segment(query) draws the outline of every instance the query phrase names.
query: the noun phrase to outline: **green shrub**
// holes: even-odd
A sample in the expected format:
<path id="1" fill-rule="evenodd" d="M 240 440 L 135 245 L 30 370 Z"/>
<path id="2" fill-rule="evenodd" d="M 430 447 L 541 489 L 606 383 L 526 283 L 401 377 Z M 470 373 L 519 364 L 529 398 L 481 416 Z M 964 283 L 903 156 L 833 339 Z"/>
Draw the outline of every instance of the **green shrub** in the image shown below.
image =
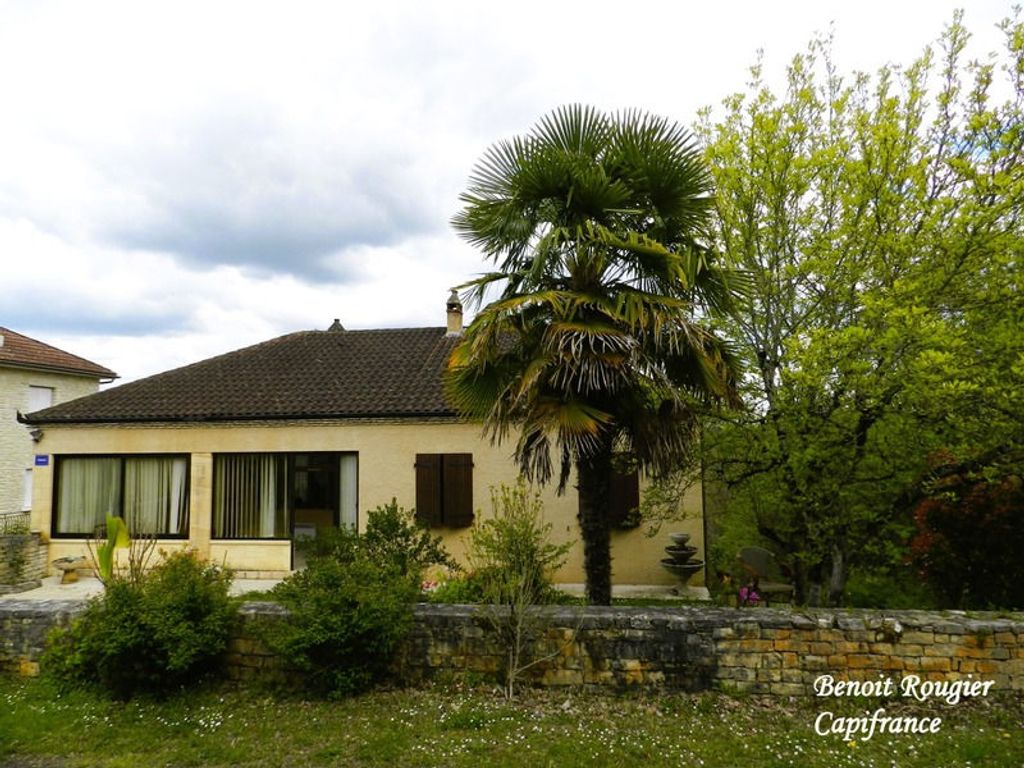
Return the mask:
<path id="1" fill-rule="evenodd" d="M 850 576 L 844 592 L 844 605 L 848 607 L 886 609 L 932 609 L 937 607 L 934 594 L 928 586 L 921 582 L 917 574 L 913 572 L 908 565 L 897 568 L 867 572 L 854 571 Z"/>
<path id="2" fill-rule="evenodd" d="M 361 553 L 380 564 L 418 581 L 422 579 L 424 571 L 431 566 L 442 566 L 455 571 L 459 567 L 444 548 L 439 537 L 432 535 L 429 530 L 416 522 L 413 512 L 400 507 L 394 497 L 389 504 L 375 508 L 368 513 L 365 532 L 360 535 L 346 527 L 320 530 L 317 537 L 303 540 L 298 546 L 311 558 L 330 558 L 339 562 L 351 562 Z"/>
<path id="3" fill-rule="evenodd" d="M 572 544 L 553 545 L 548 541 L 552 528 L 551 524 L 541 522 L 543 506 L 538 494 L 529 491 L 521 480 L 516 486 L 501 485 L 491 489 L 493 516 L 475 525 L 470 534 L 469 558 L 475 570 L 474 579 L 480 583 L 485 601 L 507 605 L 514 602 L 541 603 L 552 602 L 556 595 L 551 579 L 552 575 L 564 562 Z"/>
<path id="4" fill-rule="evenodd" d="M 400 572 L 420 581 L 426 569 L 432 566 L 443 566 L 451 570 L 458 570 L 458 565 L 444 548 L 440 537 L 431 534 L 429 529 L 417 523 L 413 511 L 400 507 L 394 497 L 389 504 L 378 507 L 368 513 L 366 529 L 362 537 L 362 543 L 369 557 L 377 562 L 390 563 Z"/>
<path id="5" fill-rule="evenodd" d="M 288 663 L 302 671 L 309 686 L 315 693 L 333 697 L 363 691 L 384 676 L 395 652 L 411 627 L 413 603 L 418 595 L 418 581 L 398 571 L 393 564 L 374 562 L 365 552 L 358 551 L 351 559 L 339 560 L 329 556 L 311 556 L 305 569 L 295 573 L 274 588 L 273 597 L 291 611 L 290 619 L 267 624 L 263 640 Z"/>
<path id="6" fill-rule="evenodd" d="M 141 693 L 160 695 L 196 682 L 217 668 L 235 622 L 236 608 L 228 593 L 232 577 L 229 572 L 199 561 L 192 553 L 175 553 L 136 581 L 112 578 L 101 595 L 91 600 L 84 614 L 67 629 L 52 632 L 41 668 L 62 687 L 97 686 L 117 698 L 126 699 Z"/>
<path id="7" fill-rule="evenodd" d="M 315 693 L 330 696 L 349 695 L 366 689 L 385 675 L 394 654 L 411 627 L 413 603 L 418 599 L 424 570 L 433 565 L 457 568 L 437 537 L 416 523 L 413 513 L 392 502 L 368 512 L 366 531 L 361 535 L 347 528 L 321 532 L 316 539 L 304 543 L 308 565 L 275 587 L 271 596 L 291 611 L 290 620 L 268 623 L 263 634 L 264 642 L 287 662 L 305 673 L 306 682 Z"/>
<path id="8" fill-rule="evenodd" d="M 484 602 L 484 579 L 480 578 L 475 573 L 463 574 L 442 582 L 429 595 L 429 602 L 447 604 L 474 604 Z"/>

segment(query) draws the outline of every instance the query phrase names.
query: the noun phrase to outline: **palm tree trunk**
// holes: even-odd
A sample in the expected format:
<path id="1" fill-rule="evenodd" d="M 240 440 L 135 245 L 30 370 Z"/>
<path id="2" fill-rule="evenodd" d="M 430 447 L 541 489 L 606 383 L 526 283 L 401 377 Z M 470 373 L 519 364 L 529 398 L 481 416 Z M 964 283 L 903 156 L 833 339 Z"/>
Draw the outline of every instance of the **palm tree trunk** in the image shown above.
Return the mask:
<path id="1" fill-rule="evenodd" d="M 609 500 L 611 465 L 611 449 L 606 448 L 591 456 L 577 462 L 579 502 L 578 518 L 584 550 L 584 567 L 586 578 L 586 595 L 588 603 L 594 605 L 611 605 L 611 560 L 610 547 Z"/>

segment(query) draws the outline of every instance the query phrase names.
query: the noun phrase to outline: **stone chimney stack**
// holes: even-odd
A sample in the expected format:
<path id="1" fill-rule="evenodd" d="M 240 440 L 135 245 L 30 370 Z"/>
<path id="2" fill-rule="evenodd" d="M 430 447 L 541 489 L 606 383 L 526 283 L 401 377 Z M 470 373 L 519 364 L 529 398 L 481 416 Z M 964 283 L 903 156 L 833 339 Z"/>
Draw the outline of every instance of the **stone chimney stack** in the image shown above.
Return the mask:
<path id="1" fill-rule="evenodd" d="M 451 336 L 456 335 L 461 335 L 463 326 L 462 321 L 463 316 L 462 305 L 456 290 L 452 289 L 451 293 L 447 301 L 447 335 Z"/>

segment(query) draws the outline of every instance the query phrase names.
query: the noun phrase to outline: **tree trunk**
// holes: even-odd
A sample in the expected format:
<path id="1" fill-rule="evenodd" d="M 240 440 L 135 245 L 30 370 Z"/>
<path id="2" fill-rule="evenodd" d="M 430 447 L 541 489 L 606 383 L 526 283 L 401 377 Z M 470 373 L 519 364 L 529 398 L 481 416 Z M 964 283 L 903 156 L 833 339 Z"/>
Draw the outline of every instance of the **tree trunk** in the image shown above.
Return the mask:
<path id="1" fill-rule="evenodd" d="M 578 520 L 584 549 L 584 566 L 586 578 L 586 595 L 588 603 L 594 605 L 611 605 L 611 560 L 610 549 L 609 498 L 611 467 L 611 449 L 606 449 L 577 463 L 579 502 Z"/>
<path id="2" fill-rule="evenodd" d="M 829 588 L 828 605 L 835 608 L 841 604 L 849 572 L 849 564 L 845 549 L 833 544 L 832 551 L 832 558 Z"/>

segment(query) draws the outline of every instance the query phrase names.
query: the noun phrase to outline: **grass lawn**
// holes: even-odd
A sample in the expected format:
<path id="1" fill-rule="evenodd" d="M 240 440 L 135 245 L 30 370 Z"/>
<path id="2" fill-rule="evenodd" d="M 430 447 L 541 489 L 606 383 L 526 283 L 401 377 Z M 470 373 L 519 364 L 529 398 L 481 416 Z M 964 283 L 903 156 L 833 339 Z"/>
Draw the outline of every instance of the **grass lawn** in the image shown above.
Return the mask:
<path id="1" fill-rule="evenodd" d="M 188 693 L 162 703 L 147 701 L 115 703 L 82 692 L 59 697 L 45 680 L 0 676 L 0 767 L 33 766 L 37 768 L 169 766 L 487 766 L 634 766 L 894 766 L 964 766 L 1020 768 L 1024 763 L 1024 695 L 999 695 L 950 706 L 938 703 L 775 699 L 718 694 L 607 696 L 528 691 L 511 704 L 485 689 L 433 688 L 428 690 L 384 691 L 338 702 L 281 701 L 260 693 L 210 689 Z M 935 735 L 876 735 L 868 741 L 845 742 L 840 736 L 816 736 L 812 723 L 823 708 L 858 716 L 884 705 L 889 715 L 942 716 L 941 730 Z"/>

